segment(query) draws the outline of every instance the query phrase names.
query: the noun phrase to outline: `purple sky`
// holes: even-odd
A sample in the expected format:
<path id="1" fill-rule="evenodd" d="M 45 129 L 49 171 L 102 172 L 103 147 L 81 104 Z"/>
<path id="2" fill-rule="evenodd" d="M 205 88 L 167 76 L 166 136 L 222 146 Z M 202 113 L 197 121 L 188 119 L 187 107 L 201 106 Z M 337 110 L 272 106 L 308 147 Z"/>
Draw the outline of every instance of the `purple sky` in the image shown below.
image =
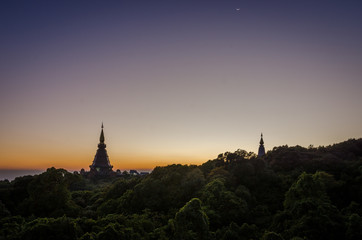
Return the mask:
<path id="1" fill-rule="evenodd" d="M 53 166 L 71 169 L 88 168 L 96 151 L 101 122 L 104 122 L 107 147 L 111 162 L 117 168 L 149 168 L 170 163 L 189 163 L 200 164 L 222 152 L 240 149 L 257 152 L 260 132 L 264 133 L 266 150 L 282 145 L 327 145 L 352 138 L 362 138 L 362 1 L 196 1 L 51 1 L 0 1 L 0 109 L 1 113 L 0 168 L 44 168 Z"/>

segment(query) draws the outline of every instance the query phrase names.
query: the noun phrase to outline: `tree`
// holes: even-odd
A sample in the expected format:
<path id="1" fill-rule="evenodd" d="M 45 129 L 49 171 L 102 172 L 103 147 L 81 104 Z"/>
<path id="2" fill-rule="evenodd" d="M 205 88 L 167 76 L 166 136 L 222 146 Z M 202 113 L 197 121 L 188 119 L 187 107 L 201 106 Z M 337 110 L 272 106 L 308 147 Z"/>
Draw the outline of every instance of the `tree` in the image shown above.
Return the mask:
<path id="1" fill-rule="evenodd" d="M 26 223 L 22 232 L 21 233 L 21 239 L 26 240 L 45 240 L 49 239 L 58 240 L 72 240 L 77 239 L 78 235 L 80 234 L 80 230 L 73 218 L 62 217 L 60 218 L 38 218 L 30 222 Z"/>
<path id="2" fill-rule="evenodd" d="M 362 217 L 355 213 L 352 213 L 348 218 L 346 226 L 347 225 L 346 235 L 347 239 L 351 240 L 355 240 L 362 239 Z"/>
<path id="3" fill-rule="evenodd" d="M 284 231 L 283 234 L 285 238 L 300 237 L 305 237 L 309 239 L 343 239 L 343 227 L 341 215 L 336 207 L 331 202 L 326 192 L 326 188 L 324 182 L 327 177 L 322 173 L 318 173 L 312 174 L 302 173 L 294 184 L 290 188 L 286 194 L 284 205 L 284 211 L 275 216 L 272 228 L 280 232 Z"/>
<path id="4" fill-rule="evenodd" d="M 175 217 L 174 221 L 175 233 L 174 235 L 176 240 L 189 240 L 198 239 L 202 240 L 203 239 L 207 240 L 210 238 L 208 217 L 205 213 L 201 208 L 201 201 L 197 198 L 193 198 L 183 207 L 178 211 Z"/>
<path id="5" fill-rule="evenodd" d="M 37 216 L 50 217 L 48 216 L 56 217 L 61 216 L 64 214 L 75 215 L 77 210 L 74 203 L 71 202 L 70 193 L 68 187 L 67 175 L 73 175 L 62 169 L 49 168 L 47 171 L 35 177 L 30 183 L 28 187 L 29 199 L 25 204 L 24 208 L 29 210 L 31 214 L 35 214 Z"/>
<path id="6" fill-rule="evenodd" d="M 223 179 L 218 178 L 208 183 L 203 189 L 201 197 L 205 204 L 205 210 L 210 219 L 210 224 L 213 230 L 215 229 L 227 224 L 228 225 L 232 221 L 236 222 L 236 223 L 240 222 L 244 219 L 248 209 L 247 202 L 239 197 L 233 192 L 226 189 Z"/>
<path id="7" fill-rule="evenodd" d="M 244 223 L 241 227 L 236 224 L 237 223 L 231 222 L 229 226 L 224 228 L 221 230 L 219 229 L 216 234 L 216 239 L 227 240 L 242 240 L 259 239 L 259 235 L 260 230 L 255 226 L 257 225 L 250 225 L 246 223 Z"/>
<path id="8" fill-rule="evenodd" d="M 19 239 L 19 235 L 21 231 L 22 227 L 24 223 L 24 219 L 22 217 L 18 216 L 15 216 L 11 217 L 1 217 L 0 220 L 0 239 Z"/>
<path id="9" fill-rule="evenodd" d="M 265 232 L 261 239 L 262 240 L 283 240 L 283 238 L 280 234 L 273 232 Z"/>
<path id="10" fill-rule="evenodd" d="M 9 211 L 6 207 L 2 202 L 0 199 L 0 218 L 9 216 L 11 215 Z"/>

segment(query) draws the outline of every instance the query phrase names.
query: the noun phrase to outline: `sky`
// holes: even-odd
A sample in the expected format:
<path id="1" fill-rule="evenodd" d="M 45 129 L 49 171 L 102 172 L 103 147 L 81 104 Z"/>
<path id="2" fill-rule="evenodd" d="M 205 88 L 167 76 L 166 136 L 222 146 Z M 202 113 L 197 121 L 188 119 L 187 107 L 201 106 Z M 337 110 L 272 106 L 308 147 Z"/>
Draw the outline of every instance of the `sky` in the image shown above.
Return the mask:
<path id="1" fill-rule="evenodd" d="M 0 169 L 45 169 L 52 166 L 70 170 L 89 169 L 97 149 L 102 121 L 104 125 L 105 141 L 110 160 L 115 169 L 148 169 L 173 163 L 190 164 L 201 164 L 223 152 L 240 149 L 257 152 L 261 133 L 263 131 L 266 151 L 282 145 L 321 146 L 362 137 L 362 1 L 247 1 L 225 0 L 203 1 L 194 0 L 64 1 L 5 1 L 0 2 Z"/>

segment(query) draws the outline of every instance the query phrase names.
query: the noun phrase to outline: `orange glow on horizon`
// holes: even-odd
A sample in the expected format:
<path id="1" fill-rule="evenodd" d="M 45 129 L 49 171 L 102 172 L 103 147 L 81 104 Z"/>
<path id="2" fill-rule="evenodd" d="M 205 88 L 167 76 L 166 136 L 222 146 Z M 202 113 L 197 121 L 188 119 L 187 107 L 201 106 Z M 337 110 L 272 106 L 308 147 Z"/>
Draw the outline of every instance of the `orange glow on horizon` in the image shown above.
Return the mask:
<path id="1" fill-rule="evenodd" d="M 1 114 L 0 137 L 0 168 L 15 169 L 45 169 L 51 167 L 88 171 L 96 153 L 103 121 L 106 149 L 114 170 L 147 169 L 176 163 L 201 165 L 221 153 L 242 150 L 257 152 L 261 132 L 263 132 L 266 152 L 276 146 L 325 146 L 362 136 L 362 111 L 358 110 L 362 102 L 361 31 L 360 1 L 345 3 L 328 4 L 328 12 L 325 3 L 313 4 L 313 11 L 303 1 L 295 1 L 291 4 L 256 3 L 248 0 L 240 11 L 236 11 L 233 1 L 218 1 L 206 5 L 200 1 L 154 1 L 149 4 L 136 4 L 132 1 L 114 1 L 107 3 L 88 4 L 63 1 L 58 1 L 59 7 L 38 1 L 23 6 L 16 1 L 5 1 L 1 45 L 2 60 L 0 75 L 0 110 Z"/>
<path id="2" fill-rule="evenodd" d="M 12 158 L 7 161 L 0 162 L 0 169 L 42 169 L 44 170 L 51 167 L 59 168 L 63 168 L 71 171 L 85 169 L 87 172 L 89 169 L 89 165 L 92 165 L 93 158 L 81 157 L 75 159 L 73 155 L 71 160 L 64 160 L 70 157 L 66 155 L 56 155 L 42 156 L 42 158 L 38 158 L 34 156 L 27 158 L 21 158 L 21 160 L 17 157 Z M 119 156 L 110 157 L 110 161 L 114 171 L 118 169 L 122 171 L 132 169 L 136 169 L 151 170 L 158 166 L 165 166 L 173 164 L 199 165 L 207 161 L 207 159 L 197 158 L 187 158 L 178 156 L 174 157 L 156 156 L 140 156 Z"/>

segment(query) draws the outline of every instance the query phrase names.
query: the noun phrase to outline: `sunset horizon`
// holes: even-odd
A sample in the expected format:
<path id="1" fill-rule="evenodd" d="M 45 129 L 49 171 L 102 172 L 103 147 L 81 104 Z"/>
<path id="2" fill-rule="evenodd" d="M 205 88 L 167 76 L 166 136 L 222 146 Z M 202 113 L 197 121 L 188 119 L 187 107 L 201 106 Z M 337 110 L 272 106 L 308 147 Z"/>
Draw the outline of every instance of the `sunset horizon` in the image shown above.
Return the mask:
<path id="1" fill-rule="evenodd" d="M 194 156 L 187 156 L 187 154 L 182 155 L 168 156 L 167 154 L 159 156 L 142 154 L 144 155 L 120 155 L 120 157 L 113 157 L 110 153 L 118 152 L 106 147 L 109 154 L 110 161 L 113 167 L 113 171 L 119 170 L 126 171 L 132 169 L 144 171 L 151 171 L 156 167 L 161 167 L 174 164 L 191 165 L 200 165 L 210 160 L 216 159 L 218 155 L 227 152 L 233 152 L 240 149 L 257 155 L 257 150 L 259 143 L 254 151 L 250 151 L 241 147 L 239 148 L 222 150 L 207 158 L 198 158 Z M 92 157 L 88 158 L 86 157 L 74 159 L 71 163 L 66 163 L 69 161 L 62 161 L 67 155 L 56 157 L 52 156 L 51 161 L 37 162 L 29 161 L 29 166 L 20 161 L 21 167 L 17 167 L 12 161 L 10 165 L 0 165 L 0 170 L 16 170 L 25 171 L 29 170 L 34 171 L 44 171 L 47 169 L 52 167 L 65 169 L 72 172 L 75 171 L 79 171 L 83 169 L 88 172 L 90 165 L 94 159 L 94 153 Z M 266 142 L 266 153 L 276 147 L 288 146 L 291 147 L 298 146 L 306 148 L 311 147 L 325 147 L 330 146 L 349 140 L 359 138 L 349 138 L 342 141 L 332 143 L 325 145 L 315 145 L 311 144 L 303 146 L 299 144 L 291 145 L 286 144 L 277 146 L 269 146 Z M 96 147 L 94 147 L 94 152 L 95 154 Z M 259 139 L 257 142 L 261 139 L 259 135 Z M 50 162 L 54 163 L 49 165 Z"/>
<path id="2" fill-rule="evenodd" d="M 0 0 L 0 239 L 27 240 L 134 240 L 288 240 L 312 239 L 317 240 L 362 240 L 362 1 L 268 0 L 106 0 L 35 0 Z"/>
<path id="3" fill-rule="evenodd" d="M 98 1 L 66 1 L 52 3 L 45 1 L 2 2 L 1 6 L 0 107 L 1 116 L 0 133 L 0 169 L 45 169 L 52 166 L 72 170 L 89 169 L 97 150 L 101 123 L 103 122 L 108 154 L 114 169 L 149 169 L 174 163 L 198 165 L 216 157 L 220 153 L 240 149 L 256 153 L 259 145 L 260 134 L 264 133 L 266 151 L 278 146 L 326 146 L 353 138 L 362 138 L 362 93 L 362 41 L 360 3 L 324 2 L 307 1 L 290 3 L 286 1 L 213 1 L 208 3 L 187 1 L 111 1 L 106 3 Z"/>

